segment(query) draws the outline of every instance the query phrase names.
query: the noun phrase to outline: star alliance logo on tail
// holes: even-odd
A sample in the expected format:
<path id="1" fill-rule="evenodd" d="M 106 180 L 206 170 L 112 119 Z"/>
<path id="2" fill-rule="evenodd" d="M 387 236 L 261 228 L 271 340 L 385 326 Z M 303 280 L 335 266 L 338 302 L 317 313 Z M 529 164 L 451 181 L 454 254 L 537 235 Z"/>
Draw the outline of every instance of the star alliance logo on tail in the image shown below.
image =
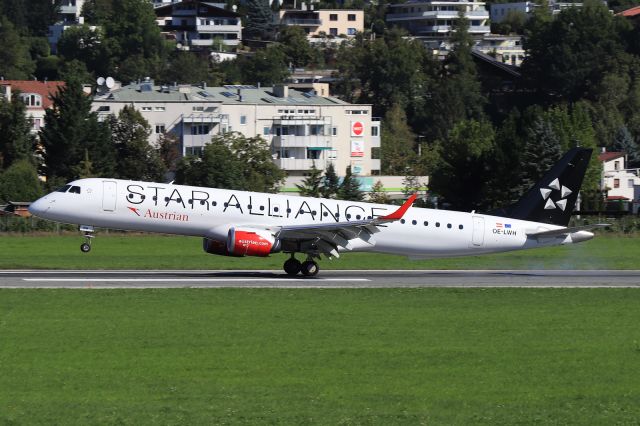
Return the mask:
<path id="1" fill-rule="evenodd" d="M 566 187 L 560 184 L 559 179 L 555 178 L 546 188 L 540 188 L 540 190 L 543 200 L 547 200 L 544 209 L 549 210 L 558 208 L 564 211 L 566 208 L 567 202 L 567 198 L 573 191 Z M 560 200 L 554 202 L 551 198 L 551 195 L 554 190 L 560 192 Z"/>

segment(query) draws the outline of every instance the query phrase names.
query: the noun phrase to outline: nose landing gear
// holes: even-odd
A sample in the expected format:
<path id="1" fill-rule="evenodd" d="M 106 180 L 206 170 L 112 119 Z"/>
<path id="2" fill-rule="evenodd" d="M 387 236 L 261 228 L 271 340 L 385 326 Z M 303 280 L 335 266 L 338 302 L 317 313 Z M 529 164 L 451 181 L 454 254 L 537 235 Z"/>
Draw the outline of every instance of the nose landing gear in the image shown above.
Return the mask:
<path id="1" fill-rule="evenodd" d="M 94 237 L 93 232 L 94 234 L 94 229 L 92 226 L 88 226 L 80 225 L 79 230 L 83 233 L 86 240 L 85 242 L 81 244 L 80 249 L 83 253 L 88 253 L 91 249 L 91 241 Z"/>
<path id="2" fill-rule="evenodd" d="M 294 276 L 301 272 L 305 276 L 313 276 L 317 275 L 319 271 L 319 267 L 317 263 L 310 256 L 305 262 L 301 262 L 294 257 L 294 253 L 291 253 L 291 258 L 286 261 L 283 266 L 285 272 L 289 275 Z"/>

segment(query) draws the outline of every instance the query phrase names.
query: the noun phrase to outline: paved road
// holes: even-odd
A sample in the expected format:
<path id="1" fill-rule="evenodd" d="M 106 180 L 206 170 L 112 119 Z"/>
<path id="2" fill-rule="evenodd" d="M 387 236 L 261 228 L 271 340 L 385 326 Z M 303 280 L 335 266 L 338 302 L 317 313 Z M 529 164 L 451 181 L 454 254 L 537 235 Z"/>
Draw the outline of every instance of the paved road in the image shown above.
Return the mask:
<path id="1" fill-rule="evenodd" d="M 314 278 L 290 277 L 280 271 L 62 271 L 41 270 L 37 271 L 0 271 L 0 288 L 206 288 L 236 287 L 241 288 L 393 288 L 442 287 L 538 287 L 542 288 L 567 287 L 593 288 L 598 287 L 625 287 L 640 288 L 640 270 L 622 271 L 595 270 L 591 271 L 551 271 L 529 270 L 409 271 L 321 271 L 320 275 Z"/>

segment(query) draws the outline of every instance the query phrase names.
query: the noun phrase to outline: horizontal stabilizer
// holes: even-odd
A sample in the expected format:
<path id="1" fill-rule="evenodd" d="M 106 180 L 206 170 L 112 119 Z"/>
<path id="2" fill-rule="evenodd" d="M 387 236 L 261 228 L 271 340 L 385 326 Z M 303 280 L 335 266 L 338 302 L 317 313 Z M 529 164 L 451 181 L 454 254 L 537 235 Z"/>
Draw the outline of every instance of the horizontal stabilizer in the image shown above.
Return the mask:
<path id="1" fill-rule="evenodd" d="M 549 237 L 547 238 L 563 236 L 570 234 L 581 231 L 589 231 L 594 229 L 607 227 L 611 224 L 591 224 L 593 225 L 588 225 L 572 227 L 563 228 L 554 230 L 543 231 L 537 232 L 527 232 L 527 236 L 539 238 L 540 237 L 544 238 Z"/>

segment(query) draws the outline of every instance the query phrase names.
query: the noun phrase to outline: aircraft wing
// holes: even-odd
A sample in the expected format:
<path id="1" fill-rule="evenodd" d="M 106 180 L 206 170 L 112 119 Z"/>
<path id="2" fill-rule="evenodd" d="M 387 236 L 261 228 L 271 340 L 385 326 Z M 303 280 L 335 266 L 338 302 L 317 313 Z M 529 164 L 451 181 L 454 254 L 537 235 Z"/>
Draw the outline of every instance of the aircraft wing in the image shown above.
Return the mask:
<path id="1" fill-rule="evenodd" d="M 375 245 L 374 234 L 380 231 L 377 226 L 400 220 L 418 196 L 414 193 L 404 204 L 391 214 L 365 220 L 316 224 L 294 225 L 269 228 L 277 239 L 309 243 L 311 254 L 324 254 L 331 257 L 339 257 L 338 248 L 351 250 L 351 240 L 361 240 L 371 245 Z"/>
<path id="2" fill-rule="evenodd" d="M 538 238 L 540 237 L 545 238 L 564 236 L 573 233 L 581 231 L 588 231 L 599 228 L 610 226 L 610 224 L 593 224 L 591 225 L 587 225 L 572 227 L 563 228 L 554 230 L 542 231 L 535 231 L 527 232 L 527 236 Z"/>

